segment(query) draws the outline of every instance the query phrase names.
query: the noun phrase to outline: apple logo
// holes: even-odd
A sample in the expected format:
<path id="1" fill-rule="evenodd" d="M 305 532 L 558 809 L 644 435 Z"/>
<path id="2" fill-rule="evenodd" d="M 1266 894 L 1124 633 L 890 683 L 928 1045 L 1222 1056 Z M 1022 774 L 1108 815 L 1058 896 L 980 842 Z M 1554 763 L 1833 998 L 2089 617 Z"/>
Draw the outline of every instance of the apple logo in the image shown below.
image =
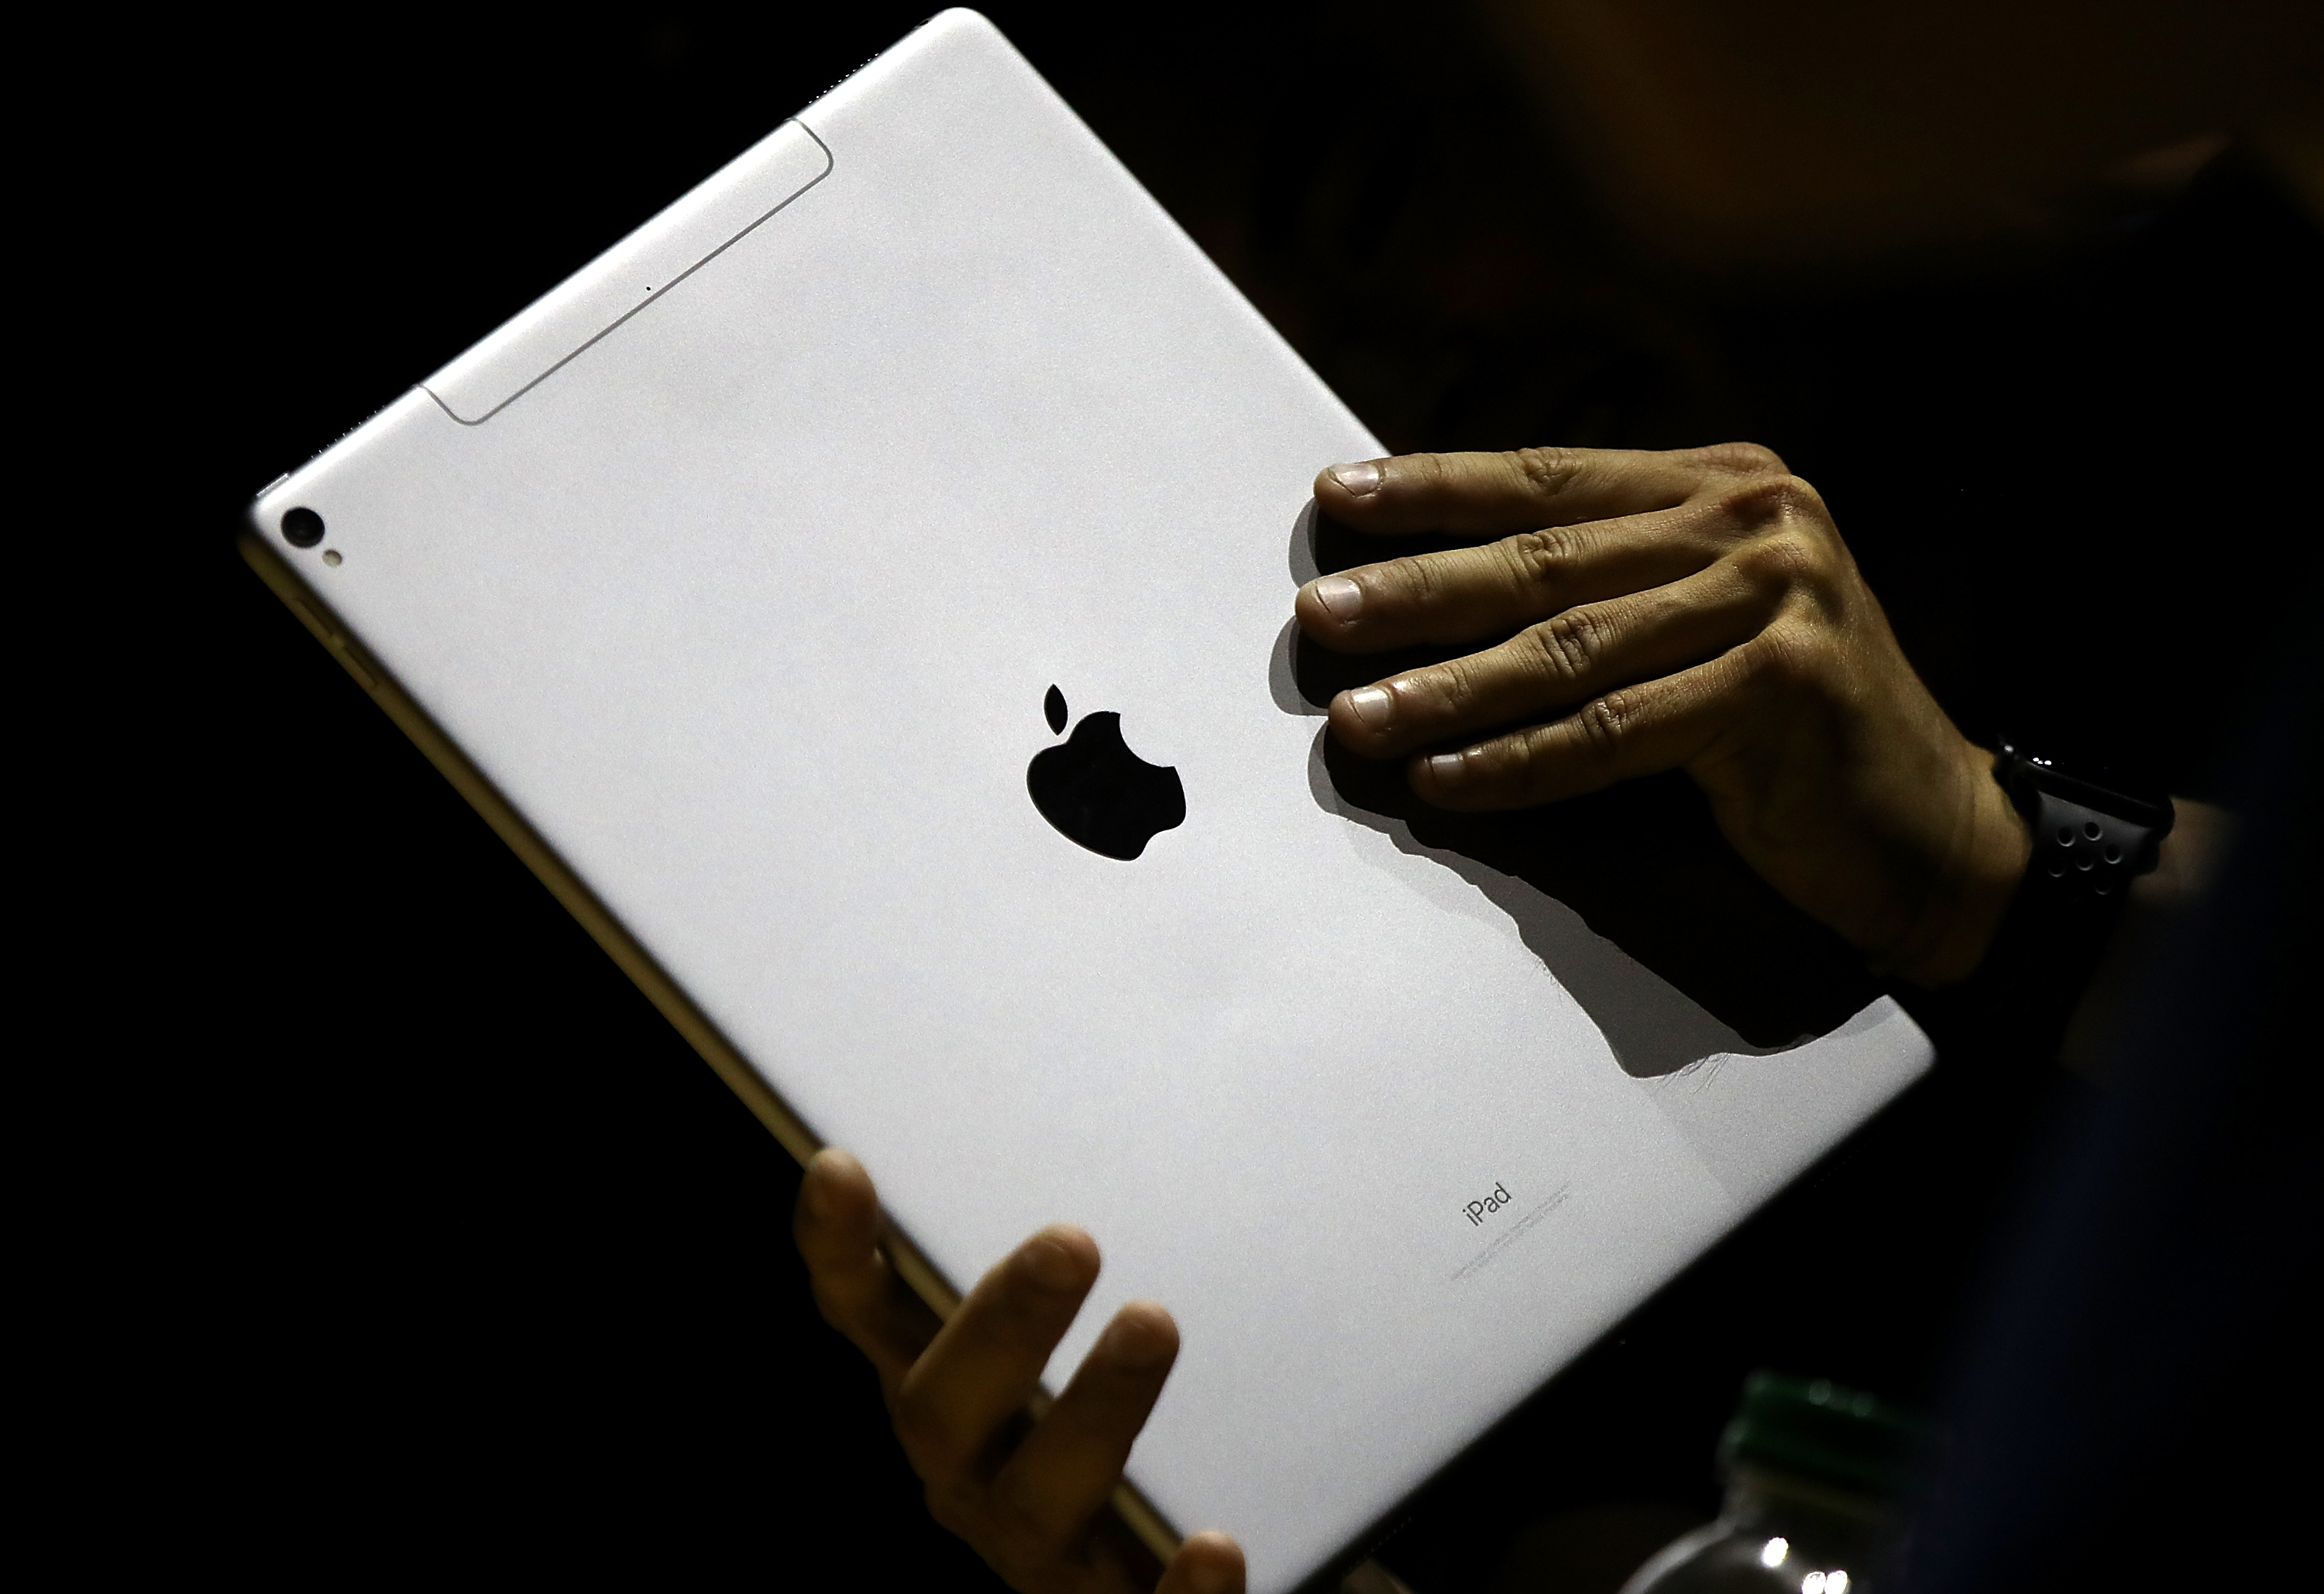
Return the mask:
<path id="1" fill-rule="evenodd" d="M 1104 856 L 1126 861 L 1139 858 L 1154 834 L 1180 825 L 1186 815 L 1184 790 L 1176 769 L 1147 763 L 1129 749 L 1122 736 L 1120 714 L 1104 710 L 1084 715 L 1065 742 L 1036 754 L 1027 770 L 1027 785 L 1035 806 L 1057 831 L 1082 846 Z M 1062 733 L 1067 719 L 1067 705 L 1059 688 L 1052 685 L 1044 702 L 1045 715 L 1053 733 Z"/>

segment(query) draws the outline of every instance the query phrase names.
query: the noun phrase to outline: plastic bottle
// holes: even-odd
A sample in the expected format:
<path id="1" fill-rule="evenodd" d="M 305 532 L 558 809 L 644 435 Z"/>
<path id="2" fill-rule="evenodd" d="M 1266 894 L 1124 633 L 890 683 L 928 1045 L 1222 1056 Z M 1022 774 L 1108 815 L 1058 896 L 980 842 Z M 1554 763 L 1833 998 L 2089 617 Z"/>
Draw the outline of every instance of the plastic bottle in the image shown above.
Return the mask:
<path id="1" fill-rule="evenodd" d="M 1903 1536 L 1904 1508 L 1928 1433 L 1922 1421 L 1868 1395 L 1815 1381 L 1764 1372 L 1752 1375 L 1719 1447 L 1727 1491 L 1720 1518 L 1658 1552 L 1622 1587 L 1624 1594 L 1877 1594 Z"/>

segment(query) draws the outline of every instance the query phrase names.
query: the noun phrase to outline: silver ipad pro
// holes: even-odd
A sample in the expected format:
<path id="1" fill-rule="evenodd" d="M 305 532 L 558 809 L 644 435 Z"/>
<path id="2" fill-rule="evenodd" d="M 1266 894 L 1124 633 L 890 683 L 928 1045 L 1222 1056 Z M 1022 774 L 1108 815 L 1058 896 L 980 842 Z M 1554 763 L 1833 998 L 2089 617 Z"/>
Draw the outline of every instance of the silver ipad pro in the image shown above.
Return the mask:
<path id="1" fill-rule="evenodd" d="M 1342 802 L 1321 771 L 1321 714 L 1291 686 L 1286 626 L 1319 466 L 1380 453 L 1375 441 L 986 21 L 961 10 L 940 14 L 514 320 L 258 500 L 246 545 L 255 564 L 796 1152 L 844 1143 L 874 1172 L 918 1283 L 942 1302 L 1043 1222 L 1076 1221 L 1100 1239 L 1107 1267 L 1051 1372 L 1060 1383 L 1121 1301 L 1157 1298 L 1181 1322 L 1185 1350 L 1128 1471 L 1148 1534 L 1223 1527 L 1247 1546 L 1254 1590 L 1286 1590 L 1318 1567 L 1928 1064 L 1925 1037 L 1886 1000 L 1785 1048 L 1755 1047 L 1549 897 Z"/>

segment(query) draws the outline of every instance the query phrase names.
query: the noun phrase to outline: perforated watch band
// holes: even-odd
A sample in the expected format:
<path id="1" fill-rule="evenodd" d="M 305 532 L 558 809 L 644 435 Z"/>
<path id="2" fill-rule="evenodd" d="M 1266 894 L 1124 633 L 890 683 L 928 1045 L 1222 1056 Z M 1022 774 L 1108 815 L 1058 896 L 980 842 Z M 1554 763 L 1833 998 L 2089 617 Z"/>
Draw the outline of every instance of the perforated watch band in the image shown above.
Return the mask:
<path id="1" fill-rule="evenodd" d="M 2133 879 L 2153 869 L 2174 817 L 2169 805 L 2144 801 L 2072 777 L 2004 741 L 1994 764 L 1994 775 L 2028 825 L 2034 846 L 2026 871 L 1996 938 L 1974 976 L 1941 1003 L 2004 1051 L 2052 1055 L 2112 935 Z"/>
<path id="2" fill-rule="evenodd" d="M 2100 788 L 2060 772 L 2043 759 L 2024 754 L 2005 741 L 1993 766 L 1996 777 L 2030 826 L 2034 849 L 2028 865 L 2028 881 L 2040 890 L 2042 879 L 2054 883 L 2045 888 L 2062 901 L 2096 909 L 2117 908 L 2132 879 L 2153 869 L 2175 816 L 2167 804 L 2158 806 Z"/>

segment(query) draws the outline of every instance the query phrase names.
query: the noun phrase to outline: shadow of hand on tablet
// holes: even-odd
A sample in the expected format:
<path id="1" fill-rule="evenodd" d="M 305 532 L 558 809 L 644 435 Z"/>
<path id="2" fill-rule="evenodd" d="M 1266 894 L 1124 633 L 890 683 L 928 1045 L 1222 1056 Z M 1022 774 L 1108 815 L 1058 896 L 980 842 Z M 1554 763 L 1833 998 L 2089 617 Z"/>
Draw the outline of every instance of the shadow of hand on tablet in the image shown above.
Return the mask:
<path id="1" fill-rule="evenodd" d="M 1836 1028 L 1881 992 L 1846 943 L 1780 897 L 1742 861 L 1717 830 L 1705 797 L 1682 772 L 1669 772 L 1527 811 L 1456 815 L 1421 802 L 1407 784 L 1402 760 L 1370 760 L 1344 750 L 1320 725 L 1309 770 L 1317 804 L 1390 837 L 1402 851 L 1431 857 L 1463 878 L 1514 920 L 1522 939 L 1598 1024 L 1627 1073 L 1642 1077 L 1668 1073 L 1715 1053 L 1773 1053 Z M 1292 624 L 1279 638 L 1271 678 L 1277 701 L 1287 712 L 1318 715 L 1338 691 L 1471 650 L 1340 655 L 1308 642 Z M 1324 520 L 1311 527 L 1312 508 L 1292 537 L 1292 572 L 1296 580 L 1452 544 L 1434 539 L 1360 538 Z"/>

